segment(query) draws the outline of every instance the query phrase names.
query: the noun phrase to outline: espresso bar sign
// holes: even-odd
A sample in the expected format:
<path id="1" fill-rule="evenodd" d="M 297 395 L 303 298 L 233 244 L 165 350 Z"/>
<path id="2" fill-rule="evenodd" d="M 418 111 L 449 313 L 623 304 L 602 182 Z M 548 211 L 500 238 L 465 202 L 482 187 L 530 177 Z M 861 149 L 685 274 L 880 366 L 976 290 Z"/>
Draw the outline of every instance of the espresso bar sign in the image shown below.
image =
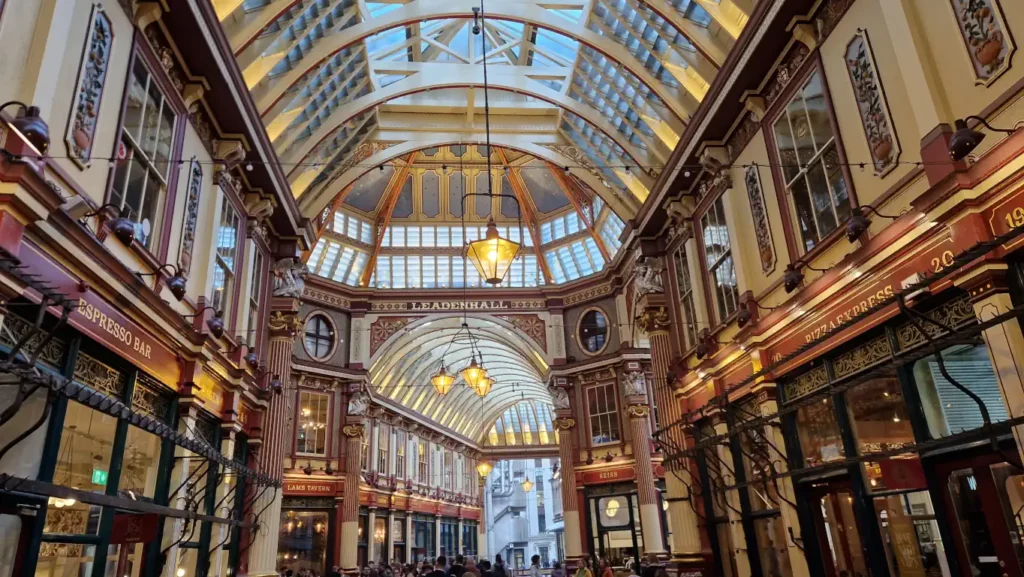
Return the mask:
<path id="1" fill-rule="evenodd" d="M 511 308 L 511 301 L 473 301 L 465 302 L 443 301 L 441 302 L 411 302 L 408 306 L 408 310 L 415 311 L 431 311 L 474 310 L 498 310 Z"/>
<path id="2" fill-rule="evenodd" d="M 131 327 L 123 325 L 116 319 L 108 315 L 88 302 L 83 300 L 81 304 L 77 309 L 77 314 L 84 318 L 86 322 L 94 326 L 125 346 L 130 348 L 141 357 L 152 361 L 152 345 L 145 336 L 137 328 L 134 333 Z"/>

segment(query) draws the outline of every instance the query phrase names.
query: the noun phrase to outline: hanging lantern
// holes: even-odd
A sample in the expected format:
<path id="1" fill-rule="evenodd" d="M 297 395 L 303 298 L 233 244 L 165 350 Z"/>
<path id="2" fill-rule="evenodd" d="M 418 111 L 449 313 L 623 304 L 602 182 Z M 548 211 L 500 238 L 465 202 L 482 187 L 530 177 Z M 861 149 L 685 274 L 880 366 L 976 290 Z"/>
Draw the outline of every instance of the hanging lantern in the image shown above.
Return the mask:
<path id="1" fill-rule="evenodd" d="M 471 363 L 460 371 L 461 375 L 468 386 L 474 390 L 478 390 L 480 384 L 487 376 L 485 369 L 479 364 L 477 362 L 474 355 L 472 356 Z"/>
<path id="2" fill-rule="evenodd" d="M 438 394 L 443 396 L 449 392 L 453 385 L 456 379 L 455 375 L 449 373 L 442 362 L 440 369 L 432 375 L 430 382 Z"/>
<path id="3" fill-rule="evenodd" d="M 479 397 L 485 397 L 491 390 L 496 381 L 496 378 L 485 376 L 478 384 L 474 389 Z"/>
<path id="4" fill-rule="evenodd" d="M 476 465 L 476 469 L 479 475 L 485 478 L 489 475 L 493 468 L 492 464 L 489 461 L 483 460 Z"/>
<path id="5" fill-rule="evenodd" d="M 470 259 L 485 282 L 492 285 L 497 285 L 501 283 L 518 253 L 520 245 L 500 236 L 492 215 L 488 222 L 485 237 L 481 240 L 470 242 L 466 249 L 466 257 Z"/>
<path id="6" fill-rule="evenodd" d="M 526 478 L 525 478 L 521 485 L 525 493 L 526 492 L 530 492 L 534 486 L 534 484 L 528 477 Z"/>

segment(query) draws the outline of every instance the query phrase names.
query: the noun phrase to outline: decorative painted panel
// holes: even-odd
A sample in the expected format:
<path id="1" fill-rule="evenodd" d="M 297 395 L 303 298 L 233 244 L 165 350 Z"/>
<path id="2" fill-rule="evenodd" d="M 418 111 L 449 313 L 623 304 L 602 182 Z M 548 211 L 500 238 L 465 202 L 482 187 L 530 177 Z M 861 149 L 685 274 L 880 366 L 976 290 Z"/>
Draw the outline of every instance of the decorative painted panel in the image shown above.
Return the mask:
<path id="1" fill-rule="evenodd" d="M 892 118 L 879 77 L 876 64 L 866 30 L 860 29 L 846 47 L 846 62 L 857 103 L 862 125 L 864 129 L 876 174 L 881 176 L 893 169 L 897 164 L 901 149 L 898 139 L 893 129 Z"/>
<path id="2" fill-rule="evenodd" d="M 496 317 L 507 322 L 508 322 L 540 346 L 543 350 L 547 351 L 547 341 L 546 326 L 543 320 L 537 315 L 501 315 Z"/>
<path id="3" fill-rule="evenodd" d="M 409 317 L 383 317 L 378 319 L 371 324 L 370 331 L 370 355 L 372 356 L 377 350 L 382 345 L 391 337 L 410 323 L 422 317 L 415 316 Z"/>
<path id="4" fill-rule="evenodd" d="M 760 181 L 758 166 L 749 166 L 746 170 L 744 178 L 754 224 L 754 229 L 763 273 L 769 273 L 775 269 L 776 258 L 763 192 Z"/>
<path id="5" fill-rule="evenodd" d="M 110 20 L 100 5 L 94 5 L 92 11 L 78 76 L 78 80 L 73 105 L 65 135 L 69 158 L 84 169 L 91 160 L 93 145 L 104 88 L 104 84 L 110 60 L 114 35 Z"/>
<path id="6" fill-rule="evenodd" d="M 977 84 L 989 84 L 1009 69 L 1015 45 L 1003 18 L 998 0 L 950 0 L 961 36 L 966 45 L 968 55 L 973 68 Z"/>
<path id="7" fill-rule="evenodd" d="M 203 180 L 203 171 L 199 162 L 193 157 L 190 167 L 187 196 L 185 203 L 185 213 L 183 221 L 182 235 L 178 261 L 178 265 L 184 278 L 188 278 L 194 246 L 199 207 L 199 202 Z"/>

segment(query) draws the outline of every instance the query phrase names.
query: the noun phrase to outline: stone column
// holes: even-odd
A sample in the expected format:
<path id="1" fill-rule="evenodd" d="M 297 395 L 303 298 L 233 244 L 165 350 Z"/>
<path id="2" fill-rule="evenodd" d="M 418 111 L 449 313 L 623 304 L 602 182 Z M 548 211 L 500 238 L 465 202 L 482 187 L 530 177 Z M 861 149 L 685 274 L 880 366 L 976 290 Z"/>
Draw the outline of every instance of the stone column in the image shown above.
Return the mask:
<path id="1" fill-rule="evenodd" d="M 482 560 L 488 556 L 488 536 L 486 531 L 488 510 L 486 507 L 486 478 L 479 478 L 480 504 L 480 514 L 477 527 L 477 557 Z"/>
<path id="2" fill-rule="evenodd" d="M 386 548 L 385 561 L 390 563 L 393 557 L 395 538 L 393 530 L 394 520 L 394 510 L 388 510 L 386 524 L 387 535 Z"/>
<path id="3" fill-rule="evenodd" d="M 733 548 L 731 552 L 738 573 L 733 577 L 751 577 L 751 571 L 748 547 L 740 513 L 741 506 L 737 489 L 726 490 L 725 499 L 729 506 L 726 511 L 729 521 L 729 527 Z M 733 468 L 734 459 L 727 443 L 717 444 L 717 453 L 723 476 L 718 481 L 725 485 L 735 484 L 736 478 L 726 471 Z M 714 433 L 719 436 L 724 435 L 728 432 L 727 422 L 718 418 L 714 425 Z"/>
<path id="4" fill-rule="evenodd" d="M 441 554 L 441 514 L 435 514 L 435 560 L 436 556 Z"/>
<path id="5" fill-rule="evenodd" d="M 792 537 L 786 541 L 787 551 L 793 577 L 808 577 L 809 573 L 806 557 L 803 552 L 795 543 L 802 542 L 801 529 L 797 510 L 790 504 L 797 502 L 791 477 L 787 476 L 777 479 L 778 491 L 784 499 L 779 505 L 782 521 L 787 532 L 792 532 Z M 766 449 L 773 453 L 778 450 L 772 457 L 775 462 L 776 472 L 781 475 L 787 471 L 787 453 L 784 436 L 781 427 L 777 425 L 767 425 L 764 429 L 775 448 Z M 777 415 L 778 409 L 778 403 L 772 394 L 760 404 L 761 416 Z"/>
<path id="6" fill-rule="evenodd" d="M 217 487 L 215 504 L 224 501 L 220 509 L 214 511 L 214 515 L 221 517 L 230 517 L 233 513 L 236 500 L 245 497 L 236 493 L 225 500 L 225 496 L 235 491 L 236 484 L 239 480 L 232 469 L 223 468 L 225 475 L 222 482 Z M 241 425 L 236 423 L 222 425 L 221 453 L 230 458 L 234 457 L 237 434 L 241 429 Z M 211 557 L 210 570 L 210 575 L 228 575 L 229 553 L 227 547 L 219 547 Z M 214 524 L 212 534 L 212 545 L 219 543 L 228 544 L 225 540 L 231 530 L 227 525 Z"/>
<path id="7" fill-rule="evenodd" d="M 559 450 L 562 485 L 563 522 L 566 551 L 565 551 L 567 571 L 574 570 L 576 566 L 584 556 L 583 537 L 581 530 L 581 517 L 575 481 L 575 463 L 579 452 L 575 443 L 577 422 L 570 408 L 556 410 L 557 418 L 552 423 L 559 435 Z"/>
<path id="8" fill-rule="evenodd" d="M 339 557 L 342 569 L 345 573 L 354 575 L 359 573 L 357 551 L 358 553 L 359 491 L 361 478 L 360 465 L 360 455 L 362 439 L 366 433 L 364 424 L 360 422 L 344 426 L 342 432 L 345 439 L 345 485 L 342 505 L 343 507 L 341 529 L 341 553 Z M 372 533 L 372 527 L 367 529 Z"/>
<path id="9" fill-rule="evenodd" d="M 658 412 L 658 428 L 664 428 L 682 418 L 682 408 L 674 393 L 673 384 L 668 380 L 672 355 L 670 318 L 663 294 L 650 294 L 643 297 L 636 325 L 647 334 L 650 345 L 655 402 Z M 678 463 L 670 463 L 666 469 L 666 485 L 672 529 L 671 543 L 672 561 L 680 570 L 697 569 L 703 566 L 701 537 L 692 489 L 694 483 L 689 471 L 696 470 L 689 466 L 685 467 Z M 669 428 L 661 441 L 667 456 L 687 448 L 683 427 Z"/>
<path id="10" fill-rule="evenodd" d="M 456 535 L 457 546 L 455 554 L 462 554 L 464 549 L 463 536 L 463 529 L 464 523 L 462 518 L 460 517 L 458 521 L 457 536 Z"/>
<path id="11" fill-rule="evenodd" d="M 406 515 L 405 553 L 405 563 L 411 563 L 412 559 L 412 551 L 414 543 L 412 510 L 407 510 Z"/>
<path id="12" fill-rule="evenodd" d="M 645 554 L 653 553 L 659 556 L 665 556 L 664 537 L 660 521 L 660 512 L 658 495 L 651 458 L 651 444 L 650 411 L 646 396 L 646 381 L 643 372 L 636 372 L 625 375 L 626 403 L 625 414 L 631 434 L 631 445 L 636 471 L 637 498 L 640 510 L 641 526 Z"/>
<path id="13" fill-rule="evenodd" d="M 269 320 L 269 334 L 270 338 L 267 362 L 267 371 L 284 385 L 286 394 L 272 394 L 269 406 L 262 418 L 262 430 L 263 440 L 257 462 L 261 471 L 276 479 L 281 479 L 287 443 L 288 393 L 291 389 L 291 361 L 294 348 L 294 338 L 301 326 L 301 321 L 298 317 L 298 300 L 291 298 L 274 298 L 272 302 L 273 312 Z M 277 575 L 275 566 L 277 557 L 282 495 L 279 487 L 266 492 L 261 500 L 252 507 L 254 511 L 264 511 L 261 518 L 259 533 L 249 551 L 250 559 L 250 575 L 254 577 Z M 272 504 L 264 510 L 268 501 Z"/>
<path id="14" fill-rule="evenodd" d="M 983 335 L 1010 419 L 1024 416 L 1024 357 L 1018 365 L 1018 358 L 1024 350 L 1024 334 L 1018 321 L 1014 318 L 986 330 Z M 1006 290 L 1001 271 L 995 272 L 982 270 L 979 275 L 966 283 L 971 297 L 975 314 L 983 322 L 1006 312 L 1013 308 L 1010 296 Z M 1024 426 L 1014 427 L 1014 434 L 1020 454 L 1024 455 Z"/>

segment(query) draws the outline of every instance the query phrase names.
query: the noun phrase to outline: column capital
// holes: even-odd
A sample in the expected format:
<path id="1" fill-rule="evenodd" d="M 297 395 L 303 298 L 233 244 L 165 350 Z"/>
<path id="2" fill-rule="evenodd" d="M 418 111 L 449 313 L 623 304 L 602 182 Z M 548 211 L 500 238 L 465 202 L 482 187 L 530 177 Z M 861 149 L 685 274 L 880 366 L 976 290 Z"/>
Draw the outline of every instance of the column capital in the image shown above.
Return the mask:
<path id="1" fill-rule="evenodd" d="M 978 304 L 996 294 L 1009 292 L 1007 279 L 1008 267 L 1005 263 L 993 262 L 981 266 L 971 271 L 966 276 L 956 279 L 956 285 L 968 292 L 972 304 Z"/>
<path id="2" fill-rule="evenodd" d="M 365 424 L 360 423 L 359 423 L 345 425 L 342 429 L 343 435 L 349 438 L 361 438 L 365 436 L 366 432 Z"/>
<path id="3" fill-rule="evenodd" d="M 558 430 L 563 431 L 567 431 L 571 430 L 576 427 L 577 422 L 575 418 L 569 417 L 559 417 L 552 421 L 553 426 Z"/>
<path id="4" fill-rule="evenodd" d="M 626 414 L 632 419 L 640 419 L 647 418 L 650 412 L 649 406 L 645 404 L 628 404 L 626 410 Z"/>
<path id="5" fill-rule="evenodd" d="M 648 305 L 639 310 L 636 319 L 637 326 L 649 336 L 660 334 L 668 335 L 671 322 L 668 310 L 665 305 Z"/>
<path id="6" fill-rule="evenodd" d="M 302 321 L 298 315 L 298 311 L 289 311 L 275 310 L 271 315 L 268 324 L 271 338 L 276 339 L 290 339 L 302 329 Z"/>

